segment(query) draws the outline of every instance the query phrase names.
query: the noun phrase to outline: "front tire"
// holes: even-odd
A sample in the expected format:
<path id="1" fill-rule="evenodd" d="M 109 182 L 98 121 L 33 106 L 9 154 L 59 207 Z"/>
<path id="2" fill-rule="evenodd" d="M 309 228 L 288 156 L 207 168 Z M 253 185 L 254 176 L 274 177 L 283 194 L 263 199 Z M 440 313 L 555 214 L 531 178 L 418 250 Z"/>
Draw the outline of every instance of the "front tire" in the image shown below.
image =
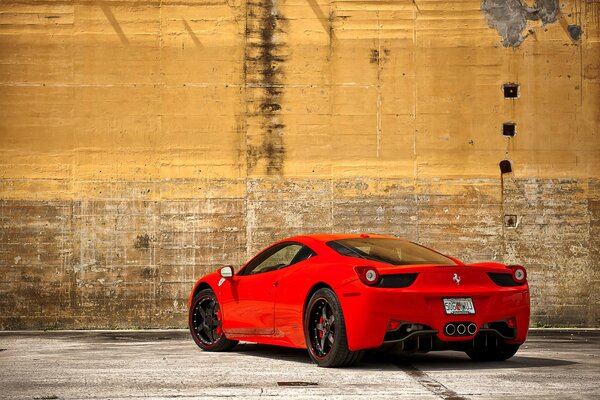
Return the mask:
<path id="1" fill-rule="evenodd" d="M 516 354 L 520 346 L 521 345 L 515 344 L 499 344 L 493 347 L 487 347 L 483 345 L 477 344 L 474 347 L 466 351 L 466 354 L 474 361 L 504 361 L 510 358 Z"/>
<path id="2" fill-rule="evenodd" d="M 333 291 L 328 288 L 321 288 L 312 295 L 305 312 L 304 321 L 304 331 L 307 348 L 311 358 L 319 367 L 340 367 L 349 366 L 358 362 L 362 355 L 362 351 L 349 351 L 344 318 L 339 300 Z"/>
<path id="3" fill-rule="evenodd" d="M 195 342 L 202 350 L 219 352 L 220 351 L 227 351 L 233 348 L 238 342 L 227 339 L 224 334 L 222 328 L 222 316 L 219 304 L 215 294 L 211 289 L 203 289 L 193 299 L 189 312 L 189 327 L 191 335 Z"/>

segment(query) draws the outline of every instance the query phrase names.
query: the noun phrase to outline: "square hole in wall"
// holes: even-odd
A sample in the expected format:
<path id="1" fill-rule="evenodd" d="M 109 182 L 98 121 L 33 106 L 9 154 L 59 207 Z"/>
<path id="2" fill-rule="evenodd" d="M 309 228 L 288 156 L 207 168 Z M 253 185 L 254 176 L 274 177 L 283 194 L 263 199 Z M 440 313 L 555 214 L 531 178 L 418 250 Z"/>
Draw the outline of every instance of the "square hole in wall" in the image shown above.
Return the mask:
<path id="1" fill-rule="evenodd" d="M 516 123 L 508 122 L 504 123 L 503 124 L 502 133 L 505 137 L 506 136 L 512 137 L 516 135 Z"/>
<path id="2" fill-rule="evenodd" d="M 514 83 L 507 83 L 503 85 L 504 98 L 518 98 L 519 92 L 519 85 Z"/>
<path id="3" fill-rule="evenodd" d="M 510 173 L 512 172 L 512 165 L 510 161 L 511 160 L 501 160 L 499 164 L 501 174 Z"/>
<path id="4" fill-rule="evenodd" d="M 514 228 L 516 227 L 518 223 L 518 219 L 517 215 L 507 214 L 505 215 L 504 216 L 504 221 L 505 227 Z"/>

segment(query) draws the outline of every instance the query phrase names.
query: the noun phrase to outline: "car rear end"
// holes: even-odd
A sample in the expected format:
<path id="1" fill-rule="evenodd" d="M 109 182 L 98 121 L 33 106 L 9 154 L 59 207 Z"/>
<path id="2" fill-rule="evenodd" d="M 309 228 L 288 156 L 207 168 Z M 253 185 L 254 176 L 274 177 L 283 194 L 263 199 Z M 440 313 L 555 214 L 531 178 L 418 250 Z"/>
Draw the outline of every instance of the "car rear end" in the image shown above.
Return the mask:
<path id="1" fill-rule="evenodd" d="M 412 349 L 423 351 L 448 349 L 465 350 L 477 340 L 498 341 L 508 344 L 522 344 L 526 339 L 529 323 L 530 304 L 528 284 L 522 267 L 508 267 L 493 263 L 473 265 L 448 265 L 378 266 L 374 263 L 369 266 L 358 267 L 357 279 L 340 289 L 340 299 L 344 312 L 348 333 L 348 343 L 351 350 L 379 347 L 384 344 L 396 343 L 407 351 Z M 364 277 L 375 273 L 378 277 L 370 282 Z"/>

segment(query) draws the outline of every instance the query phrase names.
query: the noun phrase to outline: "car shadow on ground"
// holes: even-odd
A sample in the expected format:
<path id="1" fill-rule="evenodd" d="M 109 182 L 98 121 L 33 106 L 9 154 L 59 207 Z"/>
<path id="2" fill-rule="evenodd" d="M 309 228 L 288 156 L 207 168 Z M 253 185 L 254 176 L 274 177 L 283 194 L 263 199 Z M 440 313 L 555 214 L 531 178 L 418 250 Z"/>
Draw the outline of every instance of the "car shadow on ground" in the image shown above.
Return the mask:
<path id="1" fill-rule="evenodd" d="M 502 369 L 512 369 L 552 367 L 576 364 L 576 362 L 553 358 L 547 358 L 524 356 L 517 355 L 505 361 L 493 362 L 476 362 L 469 359 L 467 355 L 461 352 L 451 351 L 445 351 L 441 352 L 433 352 L 425 354 L 414 354 L 408 355 L 391 353 L 381 355 L 374 359 L 368 354 L 362 361 L 367 363 L 371 362 L 378 363 L 385 362 L 393 364 L 401 368 L 405 366 L 414 366 L 432 371 L 437 370 L 454 370 L 459 371 L 463 370 Z"/>
<path id="2" fill-rule="evenodd" d="M 537 368 L 563 366 L 577 364 L 576 362 L 554 358 L 532 357 L 518 354 L 508 360 L 501 362 L 475 362 L 469 359 L 465 353 L 453 351 L 432 352 L 425 354 L 400 354 L 392 352 L 387 353 L 376 351 L 371 351 L 366 353 L 362 360 L 354 367 L 367 370 L 378 370 L 392 367 L 403 368 L 413 366 L 428 370 L 443 370 L 504 369 Z M 313 364 L 306 350 L 258 344 L 240 343 L 231 351 L 253 357 L 267 358 L 275 360 L 288 361 L 304 364 Z"/>
<path id="3" fill-rule="evenodd" d="M 306 364 L 313 364 L 309 357 L 307 350 L 303 349 L 289 348 L 277 346 L 249 343 L 240 343 L 231 351 L 233 352 L 254 357 L 266 358 L 276 360 L 289 361 Z"/>

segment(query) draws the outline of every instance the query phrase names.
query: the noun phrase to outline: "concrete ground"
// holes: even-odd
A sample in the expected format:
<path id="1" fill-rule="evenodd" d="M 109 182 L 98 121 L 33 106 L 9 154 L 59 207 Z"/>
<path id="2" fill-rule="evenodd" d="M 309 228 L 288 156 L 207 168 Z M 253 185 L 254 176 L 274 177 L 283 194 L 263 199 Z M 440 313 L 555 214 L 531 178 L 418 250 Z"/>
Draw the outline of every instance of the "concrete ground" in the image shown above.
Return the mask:
<path id="1" fill-rule="evenodd" d="M 353 368 L 341 369 L 318 368 L 310 362 L 306 351 L 242 343 L 230 353 L 211 353 L 199 351 L 186 330 L 155 331 L 65 331 L 43 332 L 0 332 L 0 399 L 107 399 L 168 398 L 186 399 L 235 397 L 252 399 L 262 397 L 325 399 L 477 399 L 527 398 L 600 399 L 600 331 L 534 330 L 515 357 L 505 362 L 483 363 L 471 362 L 463 353 L 441 352 L 405 357 L 396 355 L 382 356 L 372 355 Z"/>

